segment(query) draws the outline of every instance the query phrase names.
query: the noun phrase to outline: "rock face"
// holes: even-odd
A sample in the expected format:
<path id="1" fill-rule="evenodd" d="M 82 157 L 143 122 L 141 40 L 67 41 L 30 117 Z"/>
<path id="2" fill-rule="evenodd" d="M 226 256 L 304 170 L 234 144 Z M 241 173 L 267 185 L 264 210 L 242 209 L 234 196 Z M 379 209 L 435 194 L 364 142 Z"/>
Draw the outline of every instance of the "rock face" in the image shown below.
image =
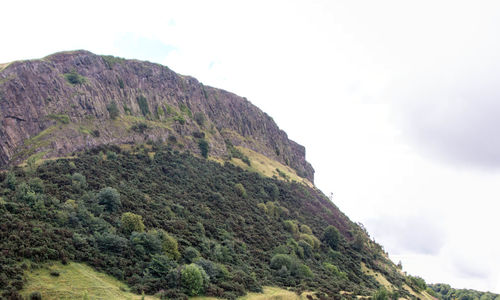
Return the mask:
<path id="1" fill-rule="evenodd" d="M 32 156 L 49 157 L 64 155 L 87 148 L 103 144 L 124 144 L 143 143 L 147 141 L 162 141 L 200 154 L 199 139 L 207 140 L 210 147 L 210 155 L 225 158 L 228 154 L 227 142 L 249 148 L 291 167 L 301 176 L 313 181 L 314 170 L 305 159 L 305 148 L 289 139 L 270 117 L 244 98 L 223 90 L 205 86 L 194 78 L 177 74 L 164 66 L 147 62 L 96 55 L 86 51 L 74 51 L 54 54 L 39 60 L 16 62 L 0 67 L 0 168 L 20 162 Z"/>

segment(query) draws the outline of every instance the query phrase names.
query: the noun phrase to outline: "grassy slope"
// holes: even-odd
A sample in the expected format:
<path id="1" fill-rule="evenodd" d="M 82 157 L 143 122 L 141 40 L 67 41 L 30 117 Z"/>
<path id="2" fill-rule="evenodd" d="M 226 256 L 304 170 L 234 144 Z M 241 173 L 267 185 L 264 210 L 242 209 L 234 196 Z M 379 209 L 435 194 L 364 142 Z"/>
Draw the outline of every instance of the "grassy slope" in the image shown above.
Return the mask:
<path id="1" fill-rule="evenodd" d="M 298 295 L 295 293 L 281 288 L 273 287 L 263 287 L 264 293 L 250 293 L 244 296 L 237 299 L 244 300 L 266 300 L 270 299 L 277 300 L 303 300 L 307 299 L 307 295 L 311 295 L 311 293 L 305 293 Z M 193 300 L 218 300 L 218 298 L 210 297 L 194 297 Z"/>
<path id="2" fill-rule="evenodd" d="M 128 288 L 125 284 L 110 276 L 96 271 L 92 268 L 84 264 L 78 263 L 70 263 L 67 265 L 63 265 L 58 262 L 40 269 L 37 269 L 27 273 L 27 284 L 23 290 L 22 295 L 29 296 L 31 292 L 39 291 L 42 295 L 42 299 L 83 299 L 86 292 L 89 299 L 141 299 L 142 296 L 127 292 Z M 53 271 L 59 272 L 60 276 L 56 277 L 49 274 Z M 148 296 L 144 299 L 157 299 Z"/>
<path id="3" fill-rule="evenodd" d="M 240 167 L 245 170 L 256 172 L 267 177 L 276 177 L 277 179 L 284 180 L 288 179 L 289 180 L 303 183 L 310 187 L 314 187 L 312 183 L 306 179 L 299 177 L 293 169 L 267 157 L 257 152 L 247 148 L 239 146 L 235 146 L 239 151 L 248 157 L 251 162 L 250 167 L 241 160 L 237 158 L 232 158 L 231 163 Z M 287 178 L 282 178 L 277 171 L 278 168 Z"/>

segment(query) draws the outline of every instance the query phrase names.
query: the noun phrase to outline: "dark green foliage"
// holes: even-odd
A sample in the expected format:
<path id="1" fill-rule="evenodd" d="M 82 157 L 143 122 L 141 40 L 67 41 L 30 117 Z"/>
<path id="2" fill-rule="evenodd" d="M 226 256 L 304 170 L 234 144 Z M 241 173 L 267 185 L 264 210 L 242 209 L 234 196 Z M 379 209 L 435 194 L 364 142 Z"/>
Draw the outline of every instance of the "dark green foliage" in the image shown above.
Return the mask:
<path id="1" fill-rule="evenodd" d="M 202 127 L 204 126 L 206 119 L 205 114 L 201 112 L 198 112 L 194 114 L 194 118 L 197 124 Z"/>
<path id="2" fill-rule="evenodd" d="M 458 299 L 462 300 L 469 299 L 492 300 L 500 300 L 500 295 L 489 292 L 481 292 L 473 290 L 467 289 L 453 289 L 450 285 L 446 284 L 429 284 L 427 290 L 430 294 L 437 298 L 447 300 L 451 300 Z"/>
<path id="3" fill-rule="evenodd" d="M 85 81 L 85 77 L 82 76 L 75 71 L 77 70 L 72 70 L 71 72 L 67 73 L 64 74 L 64 76 L 68 82 L 74 85 L 79 84 L 83 84 Z"/>
<path id="4" fill-rule="evenodd" d="M 372 299 L 375 300 L 389 300 L 389 294 L 387 290 L 383 288 L 379 288 L 372 296 Z"/>
<path id="5" fill-rule="evenodd" d="M 292 263 L 292 259 L 289 255 L 285 254 L 276 254 L 276 255 L 272 257 L 270 264 L 271 268 L 276 269 L 280 269 L 284 266 L 288 269 L 290 269 Z"/>
<path id="6" fill-rule="evenodd" d="M 107 105 L 107 109 L 111 119 L 113 120 L 117 118 L 119 115 L 119 111 L 117 105 L 115 101 L 112 101 L 111 103 Z"/>
<path id="7" fill-rule="evenodd" d="M 149 106 L 147 100 L 144 96 L 141 95 L 136 98 L 138 104 L 142 114 L 144 115 L 142 116 L 147 116 L 151 113 L 150 112 Z"/>
<path id="8" fill-rule="evenodd" d="M 208 142 L 204 139 L 200 139 L 198 143 L 198 144 L 201 154 L 204 158 L 208 158 L 209 146 Z"/>
<path id="9" fill-rule="evenodd" d="M 120 78 L 118 78 L 118 83 L 120 88 L 123 89 L 124 89 L 124 83 L 122 79 Z"/>
<path id="10" fill-rule="evenodd" d="M 261 285 L 274 285 L 321 292 L 332 296 L 343 290 L 371 294 L 378 284 L 361 272 L 360 261 L 395 280 L 403 280 L 398 273 L 390 275 L 373 261 L 374 253 L 354 252 L 347 237 L 340 239 L 336 252 L 325 246 L 314 248 L 314 238 L 300 239 L 299 234 L 285 229 L 284 220 L 296 219 L 298 224 L 307 224 L 313 233 L 320 233 L 330 225 L 335 225 L 344 237 L 355 225 L 344 216 L 318 191 L 296 183 L 288 183 L 262 177 L 255 173 L 246 172 L 230 164 L 222 165 L 185 153 L 180 154 L 160 145 L 156 146 L 153 159 L 142 151 L 134 153 L 123 151 L 118 147 L 101 147 L 89 151 L 72 160 L 62 159 L 45 162 L 31 172 L 15 169 L 4 175 L 0 205 L 0 248 L 4 254 L 0 258 L 0 292 L 8 296 L 23 286 L 23 270 L 19 265 L 26 260 L 41 263 L 51 260 L 84 262 L 129 284 L 133 291 L 153 294 L 163 290 L 163 295 L 172 298 L 203 292 L 211 296 L 236 297 L 248 291 L 259 290 Z M 193 261 L 208 277 L 202 275 L 204 290 L 186 288 L 188 280 L 182 281 L 182 271 L 187 267 L 179 264 Z M 143 217 L 143 222 L 149 231 L 122 228 L 122 215 L 128 211 Z M 331 264 L 350 279 L 341 278 L 324 266 L 325 261 Z M 116 153 L 116 159 L 102 159 L 98 153 Z M 187 252 L 200 253 L 185 260 L 180 259 L 179 248 L 185 259 Z M 243 182 L 246 198 L 234 186 Z M 270 212 L 264 213 L 262 207 Z"/>
<path id="11" fill-rule="evenodd" d="M 325 230 L 323 234 L 323 241 L 333 249 L 337 249 L 340 239 L 340 234 L 337 228 L 333 226 L 329 225 Z"/>
<path id="12" fill-rule="evenodd" d="M 132 125 L 131 130 L 139 133 L 143 133 L 149 128 L 147 124 L 143 122 L 139 122 Z"/>
<path id="13" fill-rule="evenodd" d="M 101 190 L 97 195 L 97 200 L 100 205 L 104 205 L 106 210 L 111 212 L 115 211 L 121 207 L 120 195 L 118 191 L 115 189 L 111 187 L 106 187 Z"/>
<path id="14" fill-rule="evenodd" d="M 42 300 L 42 297 L 40 292 L 32 292 L 29 297 L 30 300 Z"/>
<path id="15" fill-rule="evenodd" d="M 195 261 L 200 255 L 199 251 L 194 248 L 195 247 L 188 247 L 184 250 L 183 257 L 186 263 L 191 263 Z"/>
<path id="16" fill-rule="evenodd" d="M 408 275 L 406 279 L 408 285 L 414 289 L 418 291 L 421 291 L 426 289 L 427 285 L 424 279 L 422 278 L 421 277 Z"/>

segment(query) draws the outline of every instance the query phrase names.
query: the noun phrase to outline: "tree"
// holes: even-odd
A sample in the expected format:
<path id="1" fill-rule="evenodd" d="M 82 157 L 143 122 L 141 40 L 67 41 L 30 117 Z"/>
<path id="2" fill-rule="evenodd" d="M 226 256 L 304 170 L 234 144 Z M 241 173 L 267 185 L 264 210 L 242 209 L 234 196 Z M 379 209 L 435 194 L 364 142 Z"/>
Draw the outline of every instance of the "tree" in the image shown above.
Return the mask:
<path id="1" fill-rule="evenodd" d="M 247 193 L 245 188 L 244 187 L 241 183 L 236 183 L 234 187 L 237 194 L 241 197 L 245 198 L 247 197 Z"/>
<path id="2" fill-rule="evenodd" d="M 159 236 L 162 242 L 162 249 L 165 255 L 171 259 L 176 260 L 180 259 L 180 253 L 178 250 L 178 244 L 176 239 L 163 230 L 159 230 L 157 233 Z"/>
<path id="3" fill-rule="evenodd" d="M 136 232 L 143 232 L 145 228 L 145 226 L 143 223 L 142 216 L 129 212 L 125 212 L 127 213 L 122 214 L 121 221 L 122 225 L 122 229 L 123 229 L 125 233 L 129 234 L 135 231 Z"/>
<path id="4" fill-rule="evenodd" d="M 112 212 L 117 210 L 121 205 L 120 196 L 119 192 L 115 189 L 111 187 L 107 187 L 102 189 L 101 189 L 97 196 L 98 203 L 105 206 L 105 210 Z"/>
<path id="5" fill-rule="evenodd" d="M 201 154 L 204 158 L 208 158 L 209 146 L 208 142 L 204 139 L 200 139 L 198 143 L 198 144 Z"/>
<path id="6" fill-rule="evenodd" d="M 186 265 L 181 272 L 181 278 L 182 284 L 189 296 L 194 296 L 199 295 L 204 292 L 205 288 L 208 284 L 209 279 L 207 275 L 203 269 L 199 266 L 195 264 Z"/>
<path id="7" fill-rule="evenodd" d="M 284 266 L 288 269 L 290 269 L 292 263 L 292 259 L 289 255 L 285 254 L 277 254 L 273 256 L 271 260 L 271 268 L 276 269 L 280 269 Z"/>
<path id="8" fill-rule="evenodd" d="M 327 227 L 323 235 L 323 239 L 332 249 L 336 249 L 339 243 L 340 239 L 340 234 L 337 228 L 331 225 Z"/>
<path id="9" fill-rule="evenodd" d="M 200 253 L 193 247 L 187 247 L 184 251 L 184 258 L 187 263 L 191 263 L 195 261 L 194 260 L 200 256 Z"/>
<path id="10" fill-rule="evenodd" d="M 107 109 L 109 113 L 109 115 L 112 120 L 116 119 L 119 115 L 119 111 L 117 105 L 115 101 L 112 101 L 111 103 L 107 105 Z"/>

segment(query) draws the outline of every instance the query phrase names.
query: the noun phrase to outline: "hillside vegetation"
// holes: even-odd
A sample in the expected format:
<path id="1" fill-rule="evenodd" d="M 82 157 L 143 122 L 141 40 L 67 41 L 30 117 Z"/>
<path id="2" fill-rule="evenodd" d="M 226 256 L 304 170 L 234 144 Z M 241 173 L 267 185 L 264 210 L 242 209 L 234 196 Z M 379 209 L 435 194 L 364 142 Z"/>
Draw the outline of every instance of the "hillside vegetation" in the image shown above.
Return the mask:
<path id="1" fill-rule="evenodd" d="M 313 291 L 321 298 L 339 298 L 342 290 L 345 297 L 372 294 L 382 286 L 375 277 L 365 273 L 366 269 L 373 270 L 390 282 L 393 295 L 412 297 L 402 286 L 412 284 L 386 257 L 380 246 L 371 241 L 365 231 L 342 214 L 321 192 L 304 184 L 268 178 L 227 163 L 222 164 L 175 151 L 162 144 L 154 144 L 150 147 L 138 146 L 126 151 L 118 147 L 95 148 L 72 158 L 45 161 L 41 164 L 33 163 L 1 173 L 0 228 L 0 245 L 3 254 L 0 258 L 0 283 L 4 297 L 15 299 L 23 287 L 32 287 L 26 272 L 49 261 L 82 262 L 127 284 L 132 292 L 168 298 L 202 295 L 232 299 L 250 292 L 262 292 L 262 286 L 290 287 L 295 291 Z"/>

